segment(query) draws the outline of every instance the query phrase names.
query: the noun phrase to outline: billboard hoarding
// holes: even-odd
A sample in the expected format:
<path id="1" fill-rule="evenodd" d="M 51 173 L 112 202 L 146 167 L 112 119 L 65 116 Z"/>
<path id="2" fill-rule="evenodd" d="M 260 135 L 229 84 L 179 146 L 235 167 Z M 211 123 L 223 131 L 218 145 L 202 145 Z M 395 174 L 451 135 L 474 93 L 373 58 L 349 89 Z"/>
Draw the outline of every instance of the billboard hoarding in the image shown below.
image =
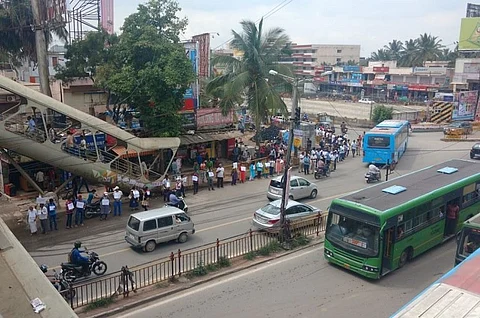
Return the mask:
<path id="1" fill-rule="evenodd" d="M 461 22 L 460 35 L 458 46 L 458 50 L 469 51 L 476 51 L 480 50 L 480 18 L 477 17 L 473 18 L 463 18 Z"/>
<path id="2" fill-rule="evenodd" d="M 210 73 L 210 33 L 206 33 L 198 35 L 192 37 L 192 40 L 197 43 L 198 67 L 198 74 L 196 74 L 200 77 L 209 77 Z"/>
<path id="3" fill-rule="evenodd" d="M 220 127 L 227 126 L 233 124 L 234 120 L 233 111 L 232 111 L 225 116 L 222 113 L 220 109 L 216 108 L 201 108 L 197 110 L 197 129 L 211 127 Z"/>
<path id="4" fill-rule="evenodd" d="M 196 119 L 195 112 L 193 111 L 181 111 L 183 112 L 179 112 L 179 114 L 182 118 L 182 127 L 187 130 L 195 130 L 196 128 Z"/>
<path id="5" fill-rule="evenodd" d="M 113 0 L 100 0 L 101 4 L 100 5 L 100 23 L 103 29 L 109 34 L 113 34 L 114 32 L 114 5 Z"/>
<path id="6" fill-rule="evenodd" d="M 389 71 L 389 67 L 385 67 L 384 66 L 380 67 L 373 67 L 373 72 L 376 73 L 388 73 Z"/>
<path id="7" fill-rule="evenodd" d="M 452 121 L 467 120 L 473 120 L 475 115 L 478 98 L 478 91 L 462 91 L 464 92 L 455 93 L 453 108 L 452 117 Z"/>

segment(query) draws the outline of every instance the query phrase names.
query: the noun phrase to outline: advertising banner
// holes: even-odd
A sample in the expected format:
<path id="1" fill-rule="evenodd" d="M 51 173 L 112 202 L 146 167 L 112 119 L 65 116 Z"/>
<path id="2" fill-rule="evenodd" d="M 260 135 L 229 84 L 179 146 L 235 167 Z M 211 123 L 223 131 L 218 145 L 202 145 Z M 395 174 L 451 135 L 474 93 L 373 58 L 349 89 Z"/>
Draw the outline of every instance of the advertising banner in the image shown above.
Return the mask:
<path id="1" fill-rule="evenodd" d="M 356 65 L 346 65 L 348 66 L 343 66 L 343 72 L 360 72 L 360 66 Z"/>
<path id="2" fill-rule="evenodd" d="M 475 17 L 473 18 L 463 18 L 461 22 L 460 36 L 458 44 L 458 49 L 466 51 L 476 51 L 480 50 L 480 17 Z"/>
<path id="3" fill-rule="evenodd" d="M 454 106 L 452 114 L 452 121 L 467 120 L 473 120 L 475 115 L 478 99 L 478 91 L 464 91 L 455 94 L 454 102 Z"/>
<path id="4" fill-rule="evenodd" d="M 210 33 L 203 33 L 205 34 L 196 35 L 191 38 L 197 43 L 198 53 L 197 51 L 198 59 L 198 77 L 208 77 L 210 72 Z"/>
<path id="5" fill-rule="evenodd" d="M 383 67 L 373 67 L 373 72 L 376 73 L 388 73 L 389 71 L 389 67 L 385 67 L 381 66 Z"/>
<path id="6" fill-rule="evenodd" d="M 180 112 L 179 114 L 182 118 L 182 127 L 187 130 L 191 130 L 191 129 L 195 130 L 196 128 L 196 121 L 195 112 L 191 111 L 193 112 L 184 111 L 186 112 Z"/>
<path id="7" fill-rule="evenodd" d="M 103 29 L 109 34 L 113 34 L 114 32 L 114 0 L 104 0 L 100 1 L 101 5 L 100 10 L 100 19 L 101 19 L 100 23 Z"/>
<path id="8" fill-rule="evenodd" d="M 225 116 L 222 113 L 220 109 L 216 108 L 202 108 L 197 110 L 197 118 L 196 120 L 198 129 L 202 128 L 213 127 L 220 127 L 229 125 L 233 124 L 233 110 Z"/>

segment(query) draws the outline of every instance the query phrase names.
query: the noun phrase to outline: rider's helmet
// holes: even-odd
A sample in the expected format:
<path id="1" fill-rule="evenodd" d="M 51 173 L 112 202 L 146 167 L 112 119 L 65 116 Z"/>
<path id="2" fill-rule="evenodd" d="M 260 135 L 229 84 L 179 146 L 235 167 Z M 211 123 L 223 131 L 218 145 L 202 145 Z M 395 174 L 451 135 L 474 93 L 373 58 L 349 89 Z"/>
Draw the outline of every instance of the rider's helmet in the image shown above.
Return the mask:
<path id="1" fill-rule="evenodd" d="M 43 273 L 46 273 L 48 270 L 48 266 L 44 264 L 40 265 L 40 268 Z"/>
<path id="2" fill-rule="evenodd" d="M 81 241 L 77 241 L 74 243 L 74 247 L 76 248 L 80 248 L 82 244 Z"/>

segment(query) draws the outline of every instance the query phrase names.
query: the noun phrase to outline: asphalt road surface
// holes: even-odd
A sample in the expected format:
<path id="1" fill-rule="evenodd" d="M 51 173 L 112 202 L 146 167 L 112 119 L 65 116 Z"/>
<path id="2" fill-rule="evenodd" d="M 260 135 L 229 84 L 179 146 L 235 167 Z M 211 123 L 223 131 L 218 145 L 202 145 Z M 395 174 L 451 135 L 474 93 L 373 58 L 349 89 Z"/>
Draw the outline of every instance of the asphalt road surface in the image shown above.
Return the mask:
<path id="1" fill-rule="evenodd" d="M 451 241 L 444 245 L 434 249 L 411 262 L 401 269 L 388 275 L 377 281 L 368 280 L 343 269 L 327 263 L 323 257 L 323 247 L 313 247 L 223 278 L 208 284 L 198 286 L 181 293 L 172 295 L 156 302 L 116 316 L 123 318 L 190 318 L 205 317 L 214 318 L 273 317 L 296 317 L 315 318 L 322 317 L 343 318 L 360 317 L 379 318 L 388 317 L 453 266 L 455 242 Z"/>
<path id="2" fill-rule="evenodd" d="M 49 233 L 44 236 L 40 235 L 32 237 L 24 234 L 17 236 L 39 264 L 46 263 L 50 268 L 54 268 L 67 260 L 67 255 L 76 239 L 81 239 L 84 245 L 99 254 L 101 259 L 108 263 L 108 272 L 119 270 L 122 265 L 134 266 L 154 260 L 166 258 L 172 251 L 176 252 L 178 248 L 185 249 L 213 242 L 218 238 L 220 239 L 247 232 L 251 227 L 251 218 L 255 210 L 268 203 L 266 192 L 269 180 L 258 180 L 235 186 L 226 185 L 225 188 L 210 192 L 202 189 L 198 195 L 187 194 L 186 199 L 189 205 L 189 212 L 196 226 L 197 232 L 184 244 L 173 243 L 161 244 L 153 253 L 145 253 L 132 249 L 124 240 L 125 227 L 129 212 L 125 211 L 121 218 L 111 218 L 105 222 L 100 222 L 98 218 L 87 220 L 85 227 Z M 445 143 L 440 141 L 441 133 L 417 133 L 411 137 L 407 153 L 400 161 L 392 177 L 398 176 L 451 158 L 468 158 L 468 154 L 473 142 Z M 313 200 L 308 199 L 304 201 L 325 211 L 333 198 L 366 186 L 363 176 L 367 169 L 360 158 L 348 157 L 346 161 L 338 164 L 337 169 L 328 179 L 315 180 L 311 174 L 307 178 L 318 184 L 319 196 Z M 356 137 L 355 131 L 350 131 L 350 137 Z M 157 200 L 156 205 L 162 205 L 164 200 Z M 445 266 L 450 266 L 452 261 L 448 261 Z"/>

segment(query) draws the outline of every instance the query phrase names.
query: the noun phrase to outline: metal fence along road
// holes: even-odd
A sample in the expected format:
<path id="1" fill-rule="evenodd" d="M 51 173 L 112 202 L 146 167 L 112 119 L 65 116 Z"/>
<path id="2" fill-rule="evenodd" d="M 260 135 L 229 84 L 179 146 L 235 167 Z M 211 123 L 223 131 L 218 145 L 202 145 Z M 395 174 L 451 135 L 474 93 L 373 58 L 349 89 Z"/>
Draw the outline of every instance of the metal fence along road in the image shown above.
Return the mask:
<path id="1" fill-rule="evenodd" d="M 252 252 L 256 252 L 272 243 L 281 241 L 281 237 L 276 233 L 256 231 L 251 230 L 244 234 L 231 237 L 208 244 L 183 251 L 179 249 L 175 252 L 171 252 L 168 258 L 154 261 L 143 264 L 131 269 L 125 266 L 119 271 L 110 274 L 102 278 L 73 284 L 68 292 L 75 297 L 66 297 L 73 308 L 85 306 L 101 299 L 109 298 L 117 294 L 126 297 L 131 292 L 135 292 L 139 289 L 170 280 L 188 273 L 201 266 L 206 266 L 216 264 L 223 258 L 231 260 L 245 255 Z M 319 214 L 313 217 L 305 218 L 290 224 L 292 236 L 301 234 L 307 236 L 319 236 L 325 229 L 327 214 Z"/>

